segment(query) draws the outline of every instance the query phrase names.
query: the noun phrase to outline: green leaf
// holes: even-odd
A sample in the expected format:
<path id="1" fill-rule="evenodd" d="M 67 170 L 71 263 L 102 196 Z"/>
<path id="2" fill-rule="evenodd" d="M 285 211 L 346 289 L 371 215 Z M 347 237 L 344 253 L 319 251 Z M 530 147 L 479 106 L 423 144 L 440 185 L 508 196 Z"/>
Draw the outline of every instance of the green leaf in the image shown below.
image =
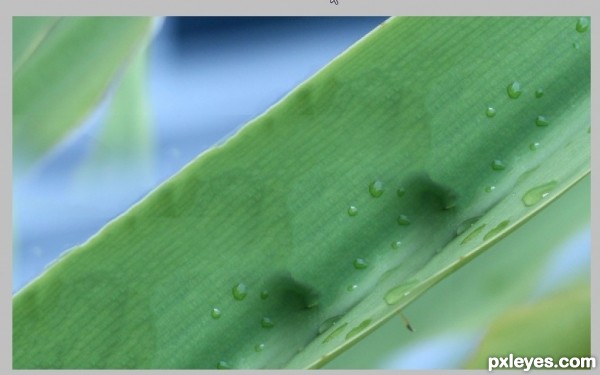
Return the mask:
<path id="1" fill-rule="evenodd" d="M 15 17 L 13 23 L 14 42 L 13 57 L 13 143 L 14 170 L 18 173 L 25 171 L 39 158 L 44 155 L 66 135 L 85 119 L 99 102 L 116 74 L 122 66 L 149 37 L 152 22 L 151 18 L 137 17 L 67 17 L 61 18 Z"/>
<path id="2" fill-rule="evenodd" d="M 52 268 L 16 295 L 13 302 L 13 367 L 18 368 L 241 368 L 318 367 L 375 328 L 430 287 L 507 234 L 589 172 L 589 98 L 590 56 L 589 33 L 575 30 L 577 18 L 518 18 L 396 18 L 382 25 L 221 146 L 209 150 L 89 240 L 58 261 Z M 549 120 L 548 126 L 536 126 L 537 115 Z M 508 87 L 521 92 L 518 98 L 509 97 Z M 540 86 L 545 92 L 541 98 L 534 94 Z M 530 150 L 532 142 L 543 146 Z M 487 115 L 492 105 L 496 116 Z"/>
<path id="3" fill-rule="evenodd" d="M 372 368 L 380 367 L 394 355 L 401 353 L 408 355 L 415 346 L 421 347 L 431 340 L 450 337 L 479 337 L 499 315 L 526 303 L 530 304 L 533 298 L 539 298 L 540 287 L 548 282 L 548 269 L 555 262 L 558 251 L 563 251 L 566 242 L 589 225 L 591 211 L 590 200 L 590 177 L 589 175 L 525 223 L 509 236 L 467 264 L 458 272 L 451 274 L 401 312 L 410 320 L 414 332 L 407 331 L 400 317 L 391 320 L 325 366 L 331 369 Z M 589 269 L 582 270 L 568 263 L 568 271 L 589 279 Z M 574 282 L 570 279 L 560 279 L 559 286 Z M 454 361 L 458 367 L 465 361 L 455 356 Z"/>
<path id="4" fill-rule="evenodd" d="M 509 311 L 494 322 L 476 352 L 466 365 L 467 368 L 488 368 L 488 357 L 492 356 L 501 357 L 508 357 L 511 353 L 516 357 L 552 357 L 557 364 L 561 357 L 589 357 L 591 353 L 591 320 L 590 289 L 589 282 L 576 285 L 536 303 Z"/>

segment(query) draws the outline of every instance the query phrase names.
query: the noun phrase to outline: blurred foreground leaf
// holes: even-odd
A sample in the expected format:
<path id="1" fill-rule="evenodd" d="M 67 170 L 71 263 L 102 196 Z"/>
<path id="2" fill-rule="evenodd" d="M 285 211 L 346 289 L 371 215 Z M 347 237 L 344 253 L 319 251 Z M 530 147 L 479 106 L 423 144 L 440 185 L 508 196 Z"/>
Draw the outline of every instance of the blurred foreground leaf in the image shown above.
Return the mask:
<path id="1" fill-rule="evenodd" d="M 552 357 L 557 364 L 561 357 L 589 357 L 591 353 L 591 320 L 590 289 L 589 282 L 571 287 L 534 304 L 509 311 L 494 322 L 480 345 L 478 350 L 467 364 L 466 368 L 488 368 L 488 356 L 507 357 L 511 353 L 516 357 Z"/>
<path id="2" fill-rule="evenodd" d="M 423 292 L 521 224 L 589 172 L 589 98 L 590 56 L 589 33 L 576 30 L 577 18 L 396 18 L 382 25 L 225 143 L 203 154 L 80 247 L 76 248 L 13 298 L 13 367 L 18 368 L 299 368 L 320 366 L 396 313 Z"/>
<path id="3" fill-rule="evenodd" d="M 45 154 L 65 136 L 85 119 L 97 105 L 124 62 L 133 57 L 150 34 L 152 18 L 142 17 L 50 17 L 13 17 L 13 166 L 16 174 L 23 173 L 39 158 Z"/>
<path id="4" fill-rule="evenodd" d="M 13 72 L 21 68 L 21 66 L 35 51 L 46 38 L 53 28 L 58 24 L 60 17 L 13 17 L 13 41 L 12 68 Z"/>
<path id="5" fill-rule="evenodd" d="M 110 102 L 103 121 L 99 136 L 87 158 L 81 162 L 78 177 L 81 191 L 85 193 L 98 188 L 110 191 L 109 186 L 114 185 L 115 181 L 119 181 L 119 189 L 146 184 L 151 180 L 152 172 L 153 145 L 151 113 L 147 90 L 147 62 L 148 56 L 147 49 L 139 51 L 133 60 L 126 67 L 115 88 L 114 94 L 109 98 Z"/>

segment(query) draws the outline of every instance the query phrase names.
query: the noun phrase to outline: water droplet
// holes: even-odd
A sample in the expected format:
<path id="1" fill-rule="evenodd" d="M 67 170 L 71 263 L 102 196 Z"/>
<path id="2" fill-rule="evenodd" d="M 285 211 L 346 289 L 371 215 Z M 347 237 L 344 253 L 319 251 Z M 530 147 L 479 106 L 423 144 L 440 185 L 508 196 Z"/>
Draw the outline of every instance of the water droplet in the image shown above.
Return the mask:
<path id="1" fill-rule="evenodd" d="M 550 122 L 549 121 L 546 117 L 540 115 L 536 118 L 535 123 L 538 127 L 544 127 L 548 126 Z"/>
<path id="2" fill-rule="evenodd" d="M 345 338 L 347 340 L 357 335 L 366 329 L 371 323 L 371 319 L 367 319 L 362 322 L 357 326 L 348 332 Z"/>
<path id="3" fill-rule="evenodd" d="M 409 295 L 414 286 L 418 284 L 418 280 L 410 280 L 393 288 L 388 291 L 384 297 L 385 302 L 389 305 L 395 304 L 399 302 L 406 296 Z"/>
<path id="4" fill-rule="evenodd" d="M 217 369 L 231 369 L 231 367 L 228 362 L 224 361 L 219 361 L 217 365 Z"/>
<path id="5" fill-rule="evenodd" d="M 347 287 L 347 291 L 351 292 L 358 288 L 358 285 L 354 284 L 352 285 L 351 285 Z"/>
<path id="6" fill-rule="evenodd" d="M 367 268 L 368 264 L 365 259 L 359 258 L 358 258 L 354 260 L 353 264 L 355 269 L 363 269 Z"/>
<path id="7" fill-rule="evenodd" d="M 274 325 L 273 321 L 269 318 L 267 317 L 263 317 L 261 321 L 261 326 L 264 328 L 273 328 L 274 326 Z"/>
<path id="8" fill-rule="evenodd" d="M 487 106 L 486 113 L 485 111 L 487 117 L 490 118 L 494 117 L 496 114 L 496 109 L 494 107 L 490 106 L 488 108 Z"/>
<path id="9" fill-rule="evenodd" d="M 507 92 L 509 97 L 513 99 L 517 99 L 522 94 L 522 90 L 520 82 L 514 81 L 507 86 Z"/>
<path id="10" fill-rule="evenodd" d="M 407 215 L 400 215 L 397 220 L 398 224 L 402 226 L 407 226 L 411 224 L 411 222 Z"/>
<path id="11" fill-rule="evenodd" d="M 578 50 L 580 48 L 580 44 L 577 42 L 573 42 L 572 45 L 574 49 Z"/>
<path id="12" fill-rule="evenodd" d="M 470 234 L 465 237 L 461 243 L 461 244 L 465 244 L 469 242 L 478 236 L 483 230 L 485 228 L 486 224 L 484 224 L 473 230 Z"/>
<path id="13" fill-rule="evenodd" d="M 491 238 L 497 235 L 498 234 L 508 226 L 510 222 L 509 220 L 505 220 L 500 223 L 494 228 L 492 229 L 487 233 L 485 235 L 483 238 L 484 242 Z"/>
<path id="14" fill-rule="evenodd" d="M 345 329 L 348 324 L 347 322 L 345 323 L 344 323 L 338 327 L 327 336 L 322 342 L 323 343 L 325 343 L 329 342 L 335 338 Z"/>
<path id="15" fill-rule="evenodd" d="M 266 290 L 262 290 L 260 294 L 260 298 L 263 300 L 267 299 L 269 296 L 269 292 Z"/>
<path id="16" fill-rule="evenodd" d="M 532 151 L 536 151 L 540 146 L 540 143 L 538 142 L 534 142 L 529 145 L 529 149 Z"/>
<path id="17" fill-rule="evenodd" d="M 535 96 L 536 98 L 540 98 L 543 97 L 544 93 L 544 92 L 542 88 L 538 88 L 535 92 Z"/>
<path id="18" fill-rule="evenodd" d="M 262 352 L 264 350 L 265 346 L 265 344 L 263 343 L 259 343 L 261 344 L 257 344 L 254 349 L 255 349 L 256 352 Z"/>
<path id="19" fill-rule="evenodd" d="M 577 22 L 576 27 L 576 31 L 580 33 L 586 32 L 589 28 L 589 20 L 585 17 L 580 17 Z"/>
<path id="20" fill-rule="evenodd" d="M 349 216 L 356 216 L 358 213 L 358 208 L 354 206 L 350 206 L 347 211 Z"/>
<path id="21" fill-rule="evenodd" d="M 369 187 L 369 192 L 371 196 L 376 198 L 380 197 L 383 193 L 384 192 L 383 188 L 383 184 L 380 180 L 376 180 L 370 184 Z"/>
<path id="22" fill-rule="evenodd" d="M 337 324 L 342 317 L 342 315 L 338 315 L 327 319 L 320 325 L 318 330 L 318 334 L 321 334 L 328 330 L 332 327 Z"/>
<path id="23" fill-rule="evenodd" d="M 465 232 L 473 226 L 481 217 L 482 216 L 478 216 L 466 220 L 464 221 L 457 227 L 456 234 L 458 236 Z"/>
<path id="24" fill-rule="evenodd" d="M 491 164 L 492 169 L 496 171 L 501 171 L 505 169 L 506 169 L 506 165 L 500 160 L 493 160 Z"/>
<path id="25" fill-rule="evenodd" d="M 537 203 L 543 199 L 548 196 L 551 190 L 556 187 L 557 183 L 556 181 L 552 181 L 533 188 L 528 191 L 523 195 L 522 200 L 524 204 L 528 207 L 533 205 Z"/>
<path id="26" fill-rule="evenodd" d="M 484 190 L 486 193 L 490 193 L 494 191 L 496 188 L 496 187 L 492 185 L 490 186 L 486 186 Z"/>
<path id="27" fill-rule="evenodd" d="M 400 241 L 395 241 L 391 243 L 392 250 L 393 249 L 399 249 L 401 246 L 402 242 Z"/>
<path id="28" fill-rule="evenodd" d="M 397 196 L 399 197 L 403 197 L 405 195 L 406 191 L 404 187 L 399 187 L 397 190 Z"/>
<path id="29" fill-rule="evenodd" d="M 247 288 L 245 284 L 241 283 L 238 284 L 232 288 L 232 292 L 233 296 L 236 300 L 243 300 L 247 295 Z"/>
<path id="30" fill-rule="evenodd" d="M 220 318 L 222 314 L 220 309 L 218 308 L 213 308 L 211 312 L 211 314 L 212 318 L 217 319 L 219 319 Z"/>

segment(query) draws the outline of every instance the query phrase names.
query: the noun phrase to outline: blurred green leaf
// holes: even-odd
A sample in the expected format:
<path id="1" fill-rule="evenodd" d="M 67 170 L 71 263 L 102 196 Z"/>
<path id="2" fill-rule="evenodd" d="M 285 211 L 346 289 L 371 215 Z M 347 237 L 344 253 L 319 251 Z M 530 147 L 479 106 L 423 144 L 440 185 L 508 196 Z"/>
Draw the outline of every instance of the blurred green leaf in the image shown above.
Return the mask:
<path id="1" fill-rule="evenodd" d="M 16 295 L 13 302 L 13 367 L 18 368 L 299 368 L 320 366 L 374 329 L 430 287 L 520 225 L 589 172 L 589 97 L 590 55 L 589 34 L 576 31 L 577 17 L 520 18 L 396 18 L 382 25 L 221 146 L 209 150 L 85 243 L 58 261 L 52 268 Z M 542 115 L 545 119 L 541 127 L 535 119 Z M 533 94 L 542 86 L 543 98 Z M 515 87 L 523 89 L 516 99 Z"/>
<path id="2" fill-rule="evenodd" d="M 45 154 L 67 134 L 83 121 L 98 104 L 115 75 L 127 60 L 131 58 L 148 39 L 153 19 L 141 17 L 66 17 L 60 18 L 14 17 L 13 26 L 14 41 L 13 60 L 13 166 L 17 175 L 26 170 L 39 158 Z"/>
<path id="3" fill-rule="evenodd" d="M 589 357 L 591 353 L 591 321 L 590 288 L 589 283 L 579 284 L 536 303 L 509 311 L 494 322 L 474 355 L 466 365 L 467 368 L 488 368 L 488 356 L 507 357 L 512 353 L 516 357 L 552 357 L 557 364 L 561 357 Z"/>
<path id="4" fill-rule="evenodd" d="M 141 183 L 149 183 L 152 175 L 153 142 L 151 122 L 151 108 L 148 100 L 147 85 L 147 49 L 139 51 L 136 57 L 127 66 L 117 84 L 114 94 L 109 98 L 110 103 L 98 137 L 90 154 L 82 161 L 78 174 L 81 191 L 86 193 L 91 188 L 101 186 L 105 183 L 112 183 L 119 180 L 123 186 L 134 186 Z"/>
<path id="5" fill-rule="evenodd" d="M 23 63 L 29 58 L 50 33 L 57 24 L 60 19 L 59 17 L 13 17 L 13 52 L 12 56 L 13 62 L 13 73 L 20 68 Z"/>

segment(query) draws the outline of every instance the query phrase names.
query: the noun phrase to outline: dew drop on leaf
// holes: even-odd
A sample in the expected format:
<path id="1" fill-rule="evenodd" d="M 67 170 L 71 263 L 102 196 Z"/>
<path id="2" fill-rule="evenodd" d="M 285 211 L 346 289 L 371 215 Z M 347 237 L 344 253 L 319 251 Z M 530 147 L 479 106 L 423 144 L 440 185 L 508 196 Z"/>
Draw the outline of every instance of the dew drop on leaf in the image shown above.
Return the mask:
<path id="1" fill-rule="evenodd" d="M 232 292 L 233 296 L 236 300 L 243 300 L 247 295 L 247 288 L 245 284 L 241 283 L 238 284 L 232 288 Z"/>
<path id="2" fill-rule="evenodd" d="M 492 160 L 491 166 L 494 171 L 501 171 L 505 169 L 506 169 L 506 165 L 500 160 L 494 160 L 493 162 Z"/>
<path id="3" fill-rule="evenodd" d="M 475 238 L 482 232 L 486 225 L 487 224 L 484 224 L 475 229 L 469 234 L 465 237 L 461 243 L 461 244 L 465 244 L 471 241 Z"/>
<path id="4" fill-rule="evenodd" d="M 264 349 L 265 345 L 264 343 L 260 343 L 255 346 L 255 351 L 258 352 L 262 352 Z"/>
<path id="5" fill-rule="evenodd" d="M 464 221 L 460 224 L 459 225 L 456 230 L 456 235 L 458 236 L 465 232 L 473 226 L 481 217 L 482 216 L 478 216 L 466 220 Z"/>
<path id="6" fill-rule="evenodd" d="M 538 142 L 534 142 L 529 145 L 529 149 L 532 151 L 536 151 L 540 146 L 540 143 Z"/>
<path id="7" fill-rule="evenodd" d="M 486 241 L 491 238 L 497 235 L 498 234 L 508 226 L 510 222 L 509 220 L 504 220 L 495 227 L 485 234 L 483 240 Z"/>
<path id="8" fill-rule="evenodd" d="M 529 207 L 537 203 L 543 199 L 548 196 L 552 189 L 557 185 L 557 181 L 552 181 L 533 188 L 529 190 L 523 195 L 522 200 L 525 206 Z"/>
<path id="9" fill-rule="evenodd" d="M 261 321 L 261 326 L 264 328 L 273 328 L 274 326 L 274 325 L 273 321 L 269 318 L 267 317 L 263 317 Z"/>
<path id="10" fill-rule="evenodd" d="M 213 308 L 211 312 L 211 314 L 212 318 L 217 319 L 219 319 L 220 318 L 222 314 L 220 309 L 218 308 Z"/>
<path id="11" fill-rule="evenodd" d="M 407 226 L 411 224 L 411 222 L 408 216 L 402 214 L 402 215 L 399 216 L 397 220 L 398 224 L 402 226 Z"/>
<path id="12" fill-rule="evenodd" d="M 350 206 L 347 211 L 349 216 L 356 216 L 358 213 L 358 208 L 354 206 Z"/>
<path id="13" fill-rule="evenodd" d="M 260 298 L 263 300 L 267 299 L 269 296 L 269 292 L 266 290 L 262 290 L 260 294 Z"/>
<path id="14" fill-rule="evenodd" d="M 374 180 L 369 186 L 369 192 L 371 196 L 376 198 L 380 197 L 383 193 L 384 191 L 383 187 L 383 183 L 379 180 Z"/>
<path id="15" fill-rule="evenodd" d="M 544 127 L 548 126 L 550 122 L 549 121 L 545 116 L 540 116 L 542 115 L 538 116 L 537 117 L 535 121 L 536 126 L 540 127 Z"/>
<path id="16" fill-rule="evenodd" d="M 576 27 L 576 31 L 580 33 L 586 32 L 589 28 L 589 20 L 585 17 L 580 17 L 577 22 Z"/>
<path id="17" fill-rule="evenodd" d="M 544 92 L 542 88 L 538 88 L 535 92 L 535 96 L 536 98 L 540 98 L 543 97 L 544 93 Z"/>
<path id="18" fill-rule="evenodd" d="M 491 118 L 495 116 L 496 114 L 496 109 L 493 107 L 491 106 L 487 107 L 487 108 L 485 113 L 488 118 Z"/>
<path id="19" fill-rule="evenodd" d="M 365 259 L 359 258 L 358 258 L 354 260 L 353 264 L 355 269 L 363 269 L 367 268 L 368 264 Z"/>
<path id="20" fill-rule="evenodd" d="M 327 319 L 322 323 L 320 325 L 318 330 L 318 334 L 322 334 L 324 332 L 328 330 L 339 322 L 342 317 L 342 315 L 338 315 Z"/>
<path id="21" fill-rule="evenodd" d="M 327 336 L 322 342 L 323 344 L 326 343 L 327 343 L 334 339 L 341 334 L 341 332 L 345 329 L 348 324 L 347 322 L 345 323 L 344 323 L 338 327 Z"/>
<path id="22" fill-rule="evenodd" d="M 396 286 L 392 288 L 385 294 L 384 299 L 388 305 L 392 305 L 397 303 L 404 297 L 410 294 L 410 290 L 418 283 L 417 280 L 411 280 Z"/>
<path id="23" fill-rule="evenodd" d="M 515 99 L 519 98 L 522 93 L 521 83 L 514 81 L 508 85 L 507 88 L 507 92 L 509 97 L 513 99 Z"/>
<path id="24" fill-rule="evenodd" d="M 371 324 L 371 319 L 366 319 L 368 320 L 365 320 L 348 332 L 345 338 L 347 340 L 357 335 L 363 331 Z"/>

